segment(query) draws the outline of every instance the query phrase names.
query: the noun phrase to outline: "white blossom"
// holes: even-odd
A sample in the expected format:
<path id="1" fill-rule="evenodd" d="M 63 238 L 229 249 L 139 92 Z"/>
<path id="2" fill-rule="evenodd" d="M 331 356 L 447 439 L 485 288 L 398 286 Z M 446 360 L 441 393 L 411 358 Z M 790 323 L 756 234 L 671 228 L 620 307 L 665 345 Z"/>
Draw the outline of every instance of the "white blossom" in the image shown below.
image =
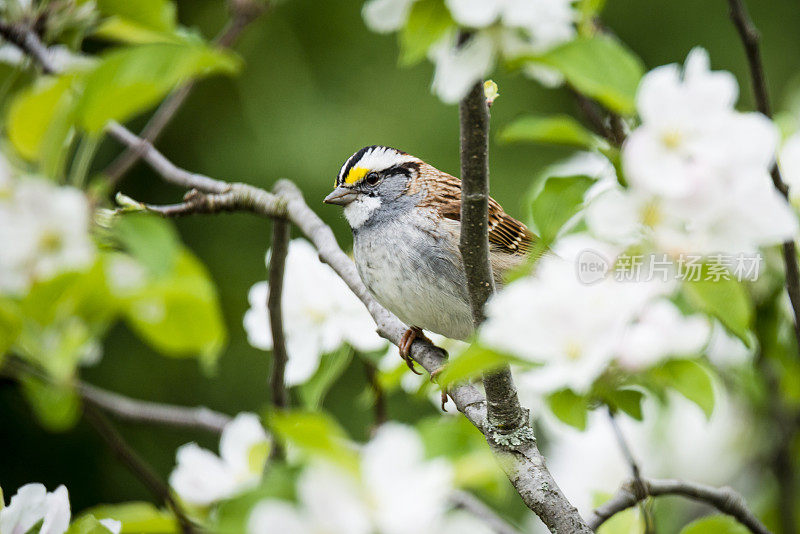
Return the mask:
<path id="1" fill-rule="evenodd" d="M 412 5 L 417 0 L 370 0 L 364 4 L 362 11 L 362 15 L 368 28 L 377 33 L 387 33 L 399 30 L 405 24 Z"/>
<path id="2" fill-rule="evenodd" d="M 285 378 L 287 385 L 296 385 L 304 382 L 312 376 L 318 367 L 321 355 L 335 350 L 346 343 L 360 351 L 374 351 L 385 347 L 385 341 L 377 335 L 374 322 L 364 306 L 335 272 L 328 266 L 320 262 L 317 253 L 310 243 L 302 239 L 295 239 L 290 242 L 287 258 L 283 291 L 283 314 L 288 356 Z M 273 346 L 266 305 L 269 290 L 267 282 L 259 282 L 252 287 L 248 296 L 250 307 L 244 317 L 244 325 L 250 344 L 259 349 L 268 350 Z"/>
<path id="3" fill-rule="evenodd" d="M 473 532 L 482 534 L 486 531 L 462 515 L 449 512 L 448 498 L 453 490 L 453 476 L 451 466 L 442 459 L 425 460 L 421 439 L 412 429 L 396 423 L 389 423 L 380 427 L 374 438 L 362 448 L 359 476 L 327 464 L 312 464 L 301 474 L 297 488 L 298 500 L 296 504 L 278 500 L 265 500 L 258 504 L 251 514 L 248 527 L 250 534 L 263 534 L 277 531 L 290 533 L 319 534 L 437 534 L 444 532 Z"/>
<path id="4" fill-rule="evenodd" d="M 90 265 L 94 257 L 95 248 L 89 233 L 90 217 L 88 201 L 82 192 L 72 187 L 60 187 L 48 181 L 30 178 L 10 182 L 6 177 L 0 185 L 6 192 L 0 196 L 0 253 L 0 292 L 23 293 L 35 281 L 49 279 L 62 272 L 83 269 Z"/>
<path id="5" fill-rule="evenodd" d="M 618 361 L 625 369 L 638 370 L 651 367 L 670 357 L 685 356 L 697 356 L 709 340 L 711 329 L 708 319 L 700 315 L 684 316 L 676 306 L 667 300 L 661 299 L 649 304 L 633 324 L 626 330 L 620 347 Z"/>
<path id="6" fill-rule="evenodd" d="M 623 415 L 617 416 L 617 421 L 634 456 L 640 465 L 644 477 L 686 479 L 713 486 L 734 485 L 742 474 L 742 461 L 748 454 L 753 443 L 747 439 L 748 422 L 746 416 L 724 391 L 717 387 L 715 411 L 709 420 L 696 405 L 676 393 L 669 393 L 667 404 L 661 405 L 650 396 L 643 401 L 643 422 L 637 422 Z M 580 431 L 543 414 L 540 420 L 546 438 L 543 452 L 548 459 L 548 467 L 569 500 L 585 515 L 592 509 L 593 498 L 597 493 L 614 494 L 631 475 L 630 468 L 622 454 L 607 416 L 602 410 L 590 412 L 586 430 Z"/>
<path id="7" fill-rule="evenodd" d="M 770 180 L 769 170 L 774 161 L 778 136 L 776 127 L 760 113 L 738 113 L 734 107 L 739 90 L 731 73 L 710 71 L 707 52 L 695 48 L 689 55 L 683 71 L 676 65 L 667 65 L 653 70 L 642 79 L 637 95 L 637 107 L 643 123 L 631 133 L 622 150 L 622 158 L 628 189 L 613 188 L 598 195 L 588 206 L 586 219 L 591 232 L 599 238 L 623 245 L 644 241 L 657 250 L 673 254 L 751 253 L 761 246 L 773 245 L 792 238 L 798 231 L 797 218 Z"/>
<path id="8" fill-rule="evenodd" d="M 0 534 L 25 534 L 31 531 L 41 521 L 40 529 L 32 531 L 40 534 L 64 534 L 69 527 L 71 514 L 68 491 L 66 487 L 62 485 L 58 486 L 53 492 L 48 492 L 43 484 L 32 483 L 21 486 L 4 509 L 0 501 Z M 99 521 L 111 534 L 119 534 L 121 525 L 118 521 L 104 519 Z"/>
<path id="9" fill-rule="evenodd" d="M 486 308 L 487 319 L 479 333 L 481 343 L 542 365 L 529 371 L 528 384 L 543 393 L 569 388 L 578 393 L 586 393 L 592 384 L 624 350 L 627 332 L 636 319 L 642 315 L 655 298 L 669 293 L 674 285 L 660 282 L 616 281 L 613 276 L 606 276 L 590 284 L 582 283 L 576 271 L 582 250 L 604 251 L 607 247 L 582 235 L 573 235 L 562 240 L 556 254 L 541 259 L 534 274 L 516 280 L 490 299 Z"/>
<path id="10" fill-rule="evenodd" d="M 428 50 L 428 56 L 435 65 L 435 72 L 431 90 L 445 103 L 455 103 L 465 96 L 471 87 L 489 74 L 500 57 L 511 60 L 521 56 L 545 53 L 552 48 L 573 39 L 576 35 L 575 22 L 578 16 L 571 0 L 446 0 L 445 3 L 458 26 L 474 29 L 471 39 L 459 46 L 457 27 L 451 30 Z M 400 30 L 405 24 L 415 0 L 370 0 L 364 6 L 362 14 L 368 27 L 375 32 L 384 33 Z M 541 65 L 527 65 L 522 71 L 548 85 L 560 84 L 561 74 Z"/>
<path id="11" fill-rule="evenodd" d="M 269 438 L 261 425 L 257 416 L 250 413 L 241 413 L 224 427 L 220 441 L 220 457 L 194 443 L 185 444 L 177 450 L 177 465 L 171 474 L 169 480 L 171 486 L 182 500 L 193 505 L 205 506 L 230 497 L 256 486 L 260 480 L 269 449 Z"/>

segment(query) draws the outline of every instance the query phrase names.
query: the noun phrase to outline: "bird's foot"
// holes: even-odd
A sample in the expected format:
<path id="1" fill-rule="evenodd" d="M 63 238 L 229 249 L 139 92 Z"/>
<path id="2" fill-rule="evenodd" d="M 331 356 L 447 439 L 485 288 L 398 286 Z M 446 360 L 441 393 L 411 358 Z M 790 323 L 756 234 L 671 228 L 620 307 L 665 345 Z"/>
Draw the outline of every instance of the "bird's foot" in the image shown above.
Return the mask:
<path id="1" fill-rule="evenodd" d="M 419 375 L 423 374 L 415 369 L 413 360 L 410 355 L 411 344 L 417 339 L 422 339 L 432 343 L 430 339 L 427 338 L 419 327 L 412 326 L 404 333 L 398 346 L 401 358 L 404 360 L 411 371 Z"/>
<path id="2" fill-rule="evenodd" d="M 442 411 L 447 412 L 446 405 L 448 398 L 448 391 L 446 387 L 442 387 L 440 397 L 441 407 Z M 438 377 L 444 369 L 444 366 L 434 370 L 431 374 L 431 381 L 438 384 Z"/>

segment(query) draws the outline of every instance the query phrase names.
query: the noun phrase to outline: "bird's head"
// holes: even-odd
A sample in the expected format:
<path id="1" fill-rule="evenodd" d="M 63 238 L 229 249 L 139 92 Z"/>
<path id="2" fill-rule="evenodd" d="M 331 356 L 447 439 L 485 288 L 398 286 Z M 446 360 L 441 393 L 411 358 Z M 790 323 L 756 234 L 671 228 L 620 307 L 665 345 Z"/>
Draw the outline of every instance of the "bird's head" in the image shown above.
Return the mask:
<path id="1" fill-rule="evenodd" d="M 369 221 L 379 213 L 397 212 L 414 204 L 409 195 L 409 185 L 416 180 L 422 161 L 415 157 L 390 147 L 373 145 L 361 149 L 351 156 L 341 168 L 336 178 L 334 190 L 324 199 L 325 203 L 343 206 L 345 215 L 351 227 L 357 229 Z"/>

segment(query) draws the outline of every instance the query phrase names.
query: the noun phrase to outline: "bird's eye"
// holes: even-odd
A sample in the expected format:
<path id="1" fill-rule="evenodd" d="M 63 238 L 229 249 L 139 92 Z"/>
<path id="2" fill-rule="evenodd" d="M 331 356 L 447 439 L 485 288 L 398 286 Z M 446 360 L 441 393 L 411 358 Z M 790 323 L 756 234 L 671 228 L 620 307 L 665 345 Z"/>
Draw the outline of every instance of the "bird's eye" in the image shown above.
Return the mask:
<path id="1" fill-rule="evenodd" d="M 365 180 L 366 183 L 371 186 L 374 186 L 378 184 L 380 180 L 380 176 L 376 173 L 375 172 L 371 172 L 366 175 Z"/>

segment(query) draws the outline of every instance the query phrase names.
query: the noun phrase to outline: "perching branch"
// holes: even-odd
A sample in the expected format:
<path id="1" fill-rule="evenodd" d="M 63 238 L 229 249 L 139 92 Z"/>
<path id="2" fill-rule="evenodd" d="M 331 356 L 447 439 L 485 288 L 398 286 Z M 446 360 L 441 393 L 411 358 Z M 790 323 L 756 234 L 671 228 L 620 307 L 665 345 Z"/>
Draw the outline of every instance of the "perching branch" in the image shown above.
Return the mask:
<path id="1" fill-rule="evenodd" d="M 502 467 L 527 506 L 533 510 L 552 532 L 590 533 L 577 510 L 564 496 L 546 467 L 528 420 L 530 415 L 519 403 L 517 392 L 509 366 L 484 374 L 483 381 L 486 394 L 487 420 L 488 427 L 484 432 Z M 489 173 L 488 156 L 489 112 L 482 83 L 477 82 L 459 104 L 461 155 L 461 232 L 459 246 L 466 274 L 467 287 L 475 329 L 484 320 L 484 304 L 494 291 L 494 281 L 489 257 L 488 228 Z M 469 37 L 462 34 L 461 42 Z"/>
<path id="2" fill-rule="evenodd" d="M 742 0 L 728 0 L 730 16 L 737 30 L 746 52 L 754 95 L 758 110 L 770 119 L 772 114 L 765 73 L 760 51 L 760 35 L 752 21 Z M 796 246 L 794 240 L 783 242 L 782 248 L 785 270 L 787 291 L 789 295 L 794 315 L 794 331 L 798 347 L 800 351 L 800 269 L 798 265 Z M 771 169 L 771 176 L 775 187 L 785 198 L 789 199 L 789 187 L 783 180 L 776 162 Z"/>
<path id="3" fill-rule="evenodd" d="M 499 516 L 488 506 L 479 499 L 468 492 L 458 490 L 451 495 L 450 501 L 454 507 L 465 510 L 474 516 L 480 519 L 496 534 L 520 534 L 518 530 L 512 526 Z"/>
<path id="4" fill-rule="evenodd" d="M 156 474 L 153 470 L 130 446 L 100 411 L 91 406 L 86 406 L 85 413 L 87 419 L 118 458 L 151 492 L 170 507 L 178 520 L 181 530 L 185 534 L 191 534 L 197 531 L 173 497 L 169 488 Z"/>
<path id="5" fill-rule="evenodd" d="M 270 6 L 255 0 L 231 0 L 229 4 L 231 18 L 219 36 L 213 40 L 216 45 L 223 48 L 229 48 L 234 45 L 239 36 L 245 28 Z M 194 88 L 196 83 L 192 81 L 173 92 L 166 98 L 154 113 L 145 126 L 139 136 L 143 139 L 151 143 L 155 142 L 167 125 L 172 119 Z M 107 166 L 103 173 L 112 189 L 116 186 L 123 177 L 141 157 L 140 150 L 129 148 L 121 154 Z"/>
<path id="6" fill-rule="evenodd" d="M 614 497 L 593 511 L 588 521 L 589 526 L 594 530 L 598 529 L 603 523 L 616 514 L 633 506 L 647 496 L 677 495 L 708 504 L 723 513 L 731 516 L 755 534 L 770 534 L 769 530 L 762 524 L 748 508 L 742 496 L 729 487 L 717 488 L 695 483 L 678 480 L 667 480 L 645 479 L 644 484 L 646 492 L 644 496 L 634 491 L 635 481 L 630 481 L 623 485 Z"/>

